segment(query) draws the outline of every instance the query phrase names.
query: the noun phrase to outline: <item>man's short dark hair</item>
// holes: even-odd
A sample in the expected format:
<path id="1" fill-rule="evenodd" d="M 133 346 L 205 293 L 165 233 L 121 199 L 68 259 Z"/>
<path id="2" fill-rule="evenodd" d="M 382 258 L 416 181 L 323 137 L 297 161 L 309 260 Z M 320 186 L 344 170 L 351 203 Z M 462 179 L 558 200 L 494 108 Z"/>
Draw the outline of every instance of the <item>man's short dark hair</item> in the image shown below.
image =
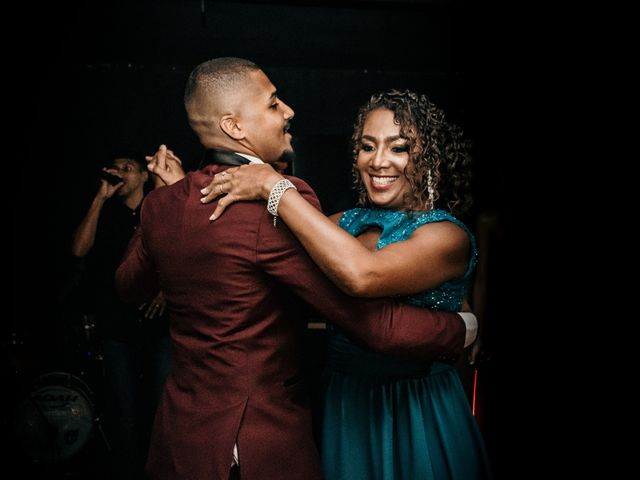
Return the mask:
<path id="1" fill-rule="evenodd" d="M 187 81 L 184 94 L 184 102 L 186 106 L 201 89 L 218 91 L 233 87 L 239 81 L 244 80 L 249 72 L 255 71 L 261 69 L 253 62 L 246 59 L 234 57 L 219 57 L 204 62 L 194 68 Z"/>

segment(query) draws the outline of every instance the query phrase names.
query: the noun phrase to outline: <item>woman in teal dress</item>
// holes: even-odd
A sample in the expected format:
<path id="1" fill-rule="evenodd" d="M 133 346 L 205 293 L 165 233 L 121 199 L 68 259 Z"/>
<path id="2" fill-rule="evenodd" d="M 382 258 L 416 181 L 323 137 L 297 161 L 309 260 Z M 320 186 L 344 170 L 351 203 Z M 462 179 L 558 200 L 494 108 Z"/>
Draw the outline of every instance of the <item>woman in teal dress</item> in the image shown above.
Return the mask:
<path id="1" fill-rule="evenodd" d="M 282 194 L 276 210 L 323 271 L 346 293 L 356 296 L 395 296 L 404 302 L 437 310 L 460 311 L 477 257 L 474 235 L 454 216 L 466 214 L 471 202 L 468 190 L 470 177 L 469 143 L 463 139 L 461 130 L 445 120 L 444 113 L 425 96 L 408 91 L 392 91 L 372 96 L 360 110 L 353 130 L 354 170 L 361 207 L 326 218 L 292 189 Z M 491 476 L 484 444 L 456 371 L 451 365 L 380 354 L 364 348 L 335 328 L 329 326 L 327 367 L 324 377 L 324 407 L 320 445 L 327 480 L 410 480 L 483 479 Z M 265 165 L 229 170 L 209 186 L 209 191 L 229 192 L 228 199 L 217 207 L 216 216 L 233 200 L 263 197 L 267 201 L 274 185 L 283 178 Z"/>

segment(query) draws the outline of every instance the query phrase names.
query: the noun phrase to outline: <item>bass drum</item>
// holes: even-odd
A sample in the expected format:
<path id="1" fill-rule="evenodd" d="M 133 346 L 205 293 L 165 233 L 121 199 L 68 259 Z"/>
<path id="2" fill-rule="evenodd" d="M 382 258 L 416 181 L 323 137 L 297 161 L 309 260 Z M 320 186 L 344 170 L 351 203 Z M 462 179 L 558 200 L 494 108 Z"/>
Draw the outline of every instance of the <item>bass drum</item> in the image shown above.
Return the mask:
<path id="1" fill-rule="evenodd" d="M 93 393 L 83 381 L 69 373 L 53 372 L 41 376 L 36 379 L 27 398 L 19 404 L 17 414 L 14 421 L 16 434 L 26 453 L 34 462 L 53 463 L 67 460 L 80 451 L 90 437 L 94 422 L 94 405 L 92 401 Z"/>

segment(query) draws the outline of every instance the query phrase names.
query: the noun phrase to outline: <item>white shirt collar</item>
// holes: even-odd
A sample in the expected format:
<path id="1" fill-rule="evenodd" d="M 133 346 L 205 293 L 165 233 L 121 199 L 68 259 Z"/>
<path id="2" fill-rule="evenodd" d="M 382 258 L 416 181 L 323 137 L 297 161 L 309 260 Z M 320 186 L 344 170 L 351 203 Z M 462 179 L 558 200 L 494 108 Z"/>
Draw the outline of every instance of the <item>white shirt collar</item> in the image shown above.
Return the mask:
<path id="1" fill-rule="evenodd" d="M 243 153 L 235 152 L 233 152 L 247 159 L 250 163 L 257 164 L 263 164 L 264 162 L 260 159 L 257 157 Z"/>

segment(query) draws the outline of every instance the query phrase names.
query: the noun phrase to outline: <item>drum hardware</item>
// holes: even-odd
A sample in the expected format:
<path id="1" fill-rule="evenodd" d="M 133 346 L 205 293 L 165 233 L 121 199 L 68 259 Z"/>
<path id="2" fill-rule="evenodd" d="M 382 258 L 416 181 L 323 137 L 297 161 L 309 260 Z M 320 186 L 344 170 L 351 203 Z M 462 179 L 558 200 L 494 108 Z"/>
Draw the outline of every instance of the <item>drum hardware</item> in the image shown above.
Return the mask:
<path id="1" fill-rule="evenodd" d="M 99 417 L 94 412 L 93 393 L 84 381 L 69 373 L 63 372 L 53 372 L 42 375 L 35 380 L 27 397 L 18 405 L 14 423 L 15 432 L 24 451 L 34 462 L 55 463 L 68 460 L 82 450 L 90 437 L 95 426 L 109 451 L 111 447 L 103 430 Z"/>
<path id="2" fill-rule="evenodd" d="M 102 356 L 99 351 L 96 347 L 95 332 L 96 325 L 93 321 L 93 316 L 86 314 L 82 314 L 82 329 L 84 333 L 84 337 L 86 344 L 86 350 L 85 354 L 87 359 L 91 359 L 102 360 Z"/>

